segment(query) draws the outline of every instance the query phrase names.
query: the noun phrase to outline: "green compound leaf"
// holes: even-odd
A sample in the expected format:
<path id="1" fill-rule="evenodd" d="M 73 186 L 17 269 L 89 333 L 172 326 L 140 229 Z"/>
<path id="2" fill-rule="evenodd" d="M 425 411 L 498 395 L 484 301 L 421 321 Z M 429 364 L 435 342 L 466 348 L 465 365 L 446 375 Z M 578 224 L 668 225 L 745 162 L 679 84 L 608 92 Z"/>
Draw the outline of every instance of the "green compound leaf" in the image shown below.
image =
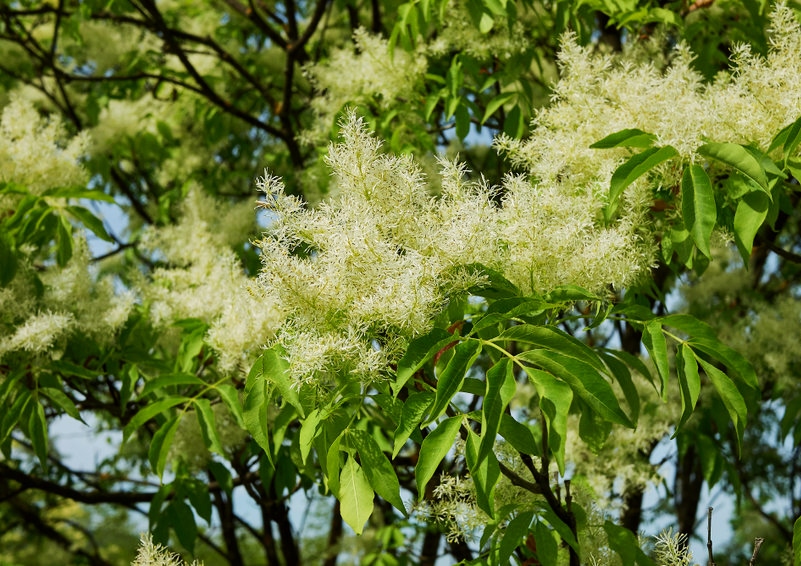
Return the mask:
<path id="1" fill-rule="evenodd" d="M 362 534 L 366 522 L 372 513 L 374 493 L 361 467 L 353 458 L 349 458 L 342 468 L 339 483 L 339 498 L 342 518 L 354 531 L 358 535 Z"/>
<path id="2" fill-rule="evenodd" d="M 405 515 L 407 513 L 400 495 L 400 487 L 398 478 L 394 468 L 376 441 L 367 431 L 359 430 L 352 430 L 350 436 L 359 454 L 362 466 L 370 485 L 377 494 L 391 504 Z"/>
<path id="3" fill-rule="evenodd" d="M 682 211 L 684 222 L 699 250 L 707 257 L 711 257 L 709 246 L 711 235 L 717 219 L 717 213 L 714 194 L 709 177 L 700 165 L 690 165 L 685 170 L 681 180 L 682 200 Z"/>
<path id="4" fill-rule="evenodd" d="M 434 475 L 438 466 L 451 449 L 461 426 L 462 416 L 454 416 L 440 423 L 423 441 L 420 448 L 419 457 L 415 470 L 415 475 L 419 493 L 425 493 L 426 486 Z"/>

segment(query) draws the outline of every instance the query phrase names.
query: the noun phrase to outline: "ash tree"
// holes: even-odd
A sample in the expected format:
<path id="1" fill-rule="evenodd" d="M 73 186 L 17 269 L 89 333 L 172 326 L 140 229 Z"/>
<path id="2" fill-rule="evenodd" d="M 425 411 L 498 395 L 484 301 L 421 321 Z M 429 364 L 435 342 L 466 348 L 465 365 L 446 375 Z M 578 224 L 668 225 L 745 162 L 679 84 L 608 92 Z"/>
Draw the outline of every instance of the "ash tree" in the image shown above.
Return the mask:
<path id="1" fill-rule="evenodd" d="M 0 9 L 0 515 L 0 562 L 33 565 L 44 555 L 73 564 L 182 564 L 168 544 L 207 564 L 433 564 L 439 559 L 466 564 L 690 564 L 689 540 L 706 536 L 705 486 L 733 498 L 732 539 L 717 555 L 754 563 L 801 563 L 799 325 L 798 181 L 801 171 L 801 25 L 795 5 L 744 1 L 683 3 L 460 0 L 429 2 L 62 1 L 7 1 Z M 94 438 L 113 438 L 113 449 L 91 462 L 66 454 L 59 433 L 70 419 Z M 648 532 L 655 517 L 673 526 L 662 533 Z"/>

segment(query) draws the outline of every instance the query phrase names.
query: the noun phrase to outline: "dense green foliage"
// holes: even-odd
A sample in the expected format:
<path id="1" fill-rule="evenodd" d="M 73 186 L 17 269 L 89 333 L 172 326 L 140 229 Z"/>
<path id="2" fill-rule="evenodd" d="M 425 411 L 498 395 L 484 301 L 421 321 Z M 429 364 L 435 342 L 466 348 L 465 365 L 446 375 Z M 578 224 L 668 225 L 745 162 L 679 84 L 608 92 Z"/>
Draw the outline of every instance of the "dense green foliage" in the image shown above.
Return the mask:
<path id="1" fill-rule="evenodd" d="M 265 2 L 164 0 L 4 2 L 0 14 L 0 564 L 35 564 L 45 552 L 65 563 L 101 565 L 133 561 L 139 528 L 212 564 L 434 564 L 438 558 L 468 564 L 680 564 L 705 512 L 704 486 L 730 495 L 734 503 L 730 563 L 750 560 L 758 536 L 756 563 L 801 563 L 801 428 L 798 180 L 801 176 L 801 33 L 796 6 L 749 0 L 687 3 L 464 0 Z M 108 455 L 76 465 L 57 437 L 67 418 L 116 443 Z M 173 562 L 144 537 L 137 565 Z M 678 536 L 667 533 L 648 532 L 654 519 L 667 519 Z M 661 499 L 649 510 L 648 492 Z"/>

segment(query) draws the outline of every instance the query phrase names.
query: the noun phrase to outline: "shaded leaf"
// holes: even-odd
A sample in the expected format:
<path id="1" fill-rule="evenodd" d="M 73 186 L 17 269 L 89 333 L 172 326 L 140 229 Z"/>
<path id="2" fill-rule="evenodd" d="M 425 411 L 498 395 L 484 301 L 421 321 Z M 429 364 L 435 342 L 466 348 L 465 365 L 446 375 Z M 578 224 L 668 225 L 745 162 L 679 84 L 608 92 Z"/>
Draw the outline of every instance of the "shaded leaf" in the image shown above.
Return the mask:
<path id="1" fill-rule="evenodd" d="M 400 484 L 394 468 L 375 440 L 367 431 L 359 430 L 352 430 L 350 436 L 359 454 L 361 463 L 368 480 L 374 491 L 382 498 L 390 503 L 406 516 L 406 510 L 400 496 Z"/>

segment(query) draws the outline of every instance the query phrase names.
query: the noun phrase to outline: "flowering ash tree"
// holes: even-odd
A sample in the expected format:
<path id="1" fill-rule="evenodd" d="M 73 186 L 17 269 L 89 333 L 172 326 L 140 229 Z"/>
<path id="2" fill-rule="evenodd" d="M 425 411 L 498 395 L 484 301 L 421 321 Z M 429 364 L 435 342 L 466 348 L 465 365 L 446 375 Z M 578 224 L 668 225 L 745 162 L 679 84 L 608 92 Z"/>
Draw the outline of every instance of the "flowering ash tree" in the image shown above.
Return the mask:
<path id="1" fill-rule="evenodd" d="M 729 552 L 801 562 L 799 451 L 801 388 L 789 376 L 800 366 L 798 288 L 798 182 L 801 166 L 801 26 L 791 6 L 704 2 L 664 7 L 609 3 L 454 1 L 395 3 L 129 1 L 7 2 L 0 10 L 0 401 L 0 532 L 0 562 L 26 564 L 32 547 L 86 563 L 181 564 L 163 545 L 172 542 L 211 564 L 434 564 L 440 556 L 463 564 L 688 564 L 704 485 L 728 488 L 738 497 L 738 537 Z M 58 438 L 67 418 L 122 442 L 92 464 L 68 459 Z M 674 529 L 648 540 L 644 497 L 648 489 L 663 496 Z M 116 541 L 96 515 L 112 508 L 131 531 Z M 767 463 L 775 470 L 773 490 L 758 476 Z M 756 531 L 742 530 L 749 512 L 763 518 Z"/>

